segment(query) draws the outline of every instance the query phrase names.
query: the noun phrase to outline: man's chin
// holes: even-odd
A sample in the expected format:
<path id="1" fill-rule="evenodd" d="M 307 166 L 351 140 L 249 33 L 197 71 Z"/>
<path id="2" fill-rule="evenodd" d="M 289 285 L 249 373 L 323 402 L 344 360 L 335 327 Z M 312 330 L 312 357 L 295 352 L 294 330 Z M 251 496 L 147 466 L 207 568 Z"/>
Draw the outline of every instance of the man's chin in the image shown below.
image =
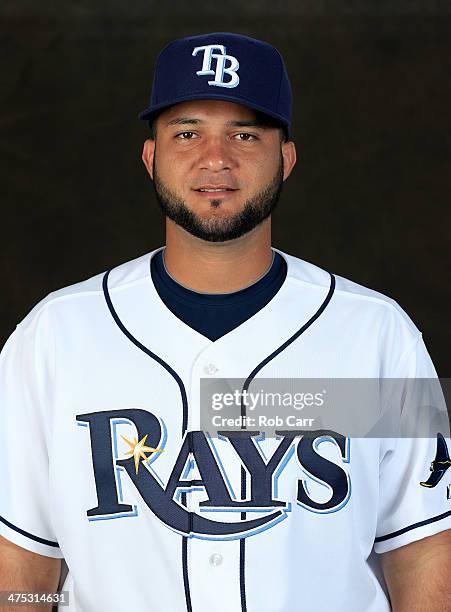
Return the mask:
<path id="1" fill-rule="evenodd" d="M 205 241 L 218 243 L 223 242 L 227 242 L 231 240 L 236 239 L 252 230 L 254 227 L 244 228 L 240 222 L 232 217 L 224 218 L 211 218 L 207 219 L 198 215 L 193 215 L 189 218 L 182 219 L 178 216 L 167 215 L 176 225 L 195 237 Z"/>
<path id="2" fill-rule="evenodd" d="M 231 213 L 225 209 L 207 210 L 204 214 L 194 213 L 184 204 L 173 206 L 166 202 L 160 200 L 160 205 L 166 215 L 176 224 L 197 238 L 210 242 L 225 242 L 239 238 L 247 234 L 262 223 L 271 214 L 273 207 L 262 210 L 247 203 L 240 212 Z"/>

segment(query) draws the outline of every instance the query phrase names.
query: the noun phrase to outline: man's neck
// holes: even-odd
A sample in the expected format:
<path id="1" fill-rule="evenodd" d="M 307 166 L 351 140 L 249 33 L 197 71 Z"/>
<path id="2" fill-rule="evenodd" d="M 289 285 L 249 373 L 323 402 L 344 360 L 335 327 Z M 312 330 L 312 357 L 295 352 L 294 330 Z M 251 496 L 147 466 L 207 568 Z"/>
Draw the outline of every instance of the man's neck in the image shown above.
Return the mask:
<path id="1" fill-rule="evenodd" d="M 221 243 L 208 242 L 198 239 L 168 220 L 167 225 L 167 237 L 164 255 L 164 262 L 167 270 L 174 279 L 186 287 L 199 292 L 218 293 L 226 293 L 236 291 L 248 286 L 261 278 L 270 267 L 272 261 L 270 219 L 267 219 L 259 226 L 244 236 L 237 239 Z"/>

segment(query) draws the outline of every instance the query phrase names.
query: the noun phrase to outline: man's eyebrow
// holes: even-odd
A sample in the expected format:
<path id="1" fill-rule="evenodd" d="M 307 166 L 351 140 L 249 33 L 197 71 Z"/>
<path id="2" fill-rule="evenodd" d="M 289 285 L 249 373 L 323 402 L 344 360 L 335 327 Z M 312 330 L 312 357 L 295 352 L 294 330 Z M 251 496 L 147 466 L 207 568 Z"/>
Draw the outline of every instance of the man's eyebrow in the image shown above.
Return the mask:
<path id="1" fill-rule="evenodd" d="M 183 117 L 178 117 L 173 119 L 167 123 L 167 126 L 178 125 L 188 125 L 186 124 L 195 125 L 203 122 L 202 120 L 197 118 Z"/>
<path id="2" fill-rule="evenodd" d="M 266 129 L 267 126 L 265 124 L 258 120 L 231 120 L 233 121 L 229 121 L 225 124 L 229 127 L 255 127 L 263 129 Z"/>

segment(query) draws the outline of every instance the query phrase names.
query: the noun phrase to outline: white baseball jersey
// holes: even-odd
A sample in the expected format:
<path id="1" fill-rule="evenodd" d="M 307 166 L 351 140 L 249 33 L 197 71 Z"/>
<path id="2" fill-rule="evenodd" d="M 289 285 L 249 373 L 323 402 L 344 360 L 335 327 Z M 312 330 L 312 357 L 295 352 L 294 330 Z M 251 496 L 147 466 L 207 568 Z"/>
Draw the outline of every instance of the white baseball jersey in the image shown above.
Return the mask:
<path id="1" fill-rule="evenodd" d="M 150 253 L 86 281 L 50 294 L 19 324 L 2 351 L 0 371 L 0 534 L 25 549 L 66 560 L 69 572 L 64 588 L 70 590 L 70 611 L 85 612 L 140 610 L 163 612 L 311 612 L 321 610 L 355 612 L 387 612 L 390 607 L 377 555 L 451 527 L 450 470 L 433 486 L 423 487 L 437 450 L 437 431 L 428 438 L 350 438 L 338 432 L 303 438 L 208 437 L 200 429 L 199 387 L 201 378 L 428 378 L 437 377 L 418 330 L 393 300 L 280 251 L 288 266 L 286 281 L 271 301 L 251 318 L 214 342 L 184 324 L 162 302 L 150 278 Z M 394 407 L 393 422 L 400 418 L 402 406 Z"/>

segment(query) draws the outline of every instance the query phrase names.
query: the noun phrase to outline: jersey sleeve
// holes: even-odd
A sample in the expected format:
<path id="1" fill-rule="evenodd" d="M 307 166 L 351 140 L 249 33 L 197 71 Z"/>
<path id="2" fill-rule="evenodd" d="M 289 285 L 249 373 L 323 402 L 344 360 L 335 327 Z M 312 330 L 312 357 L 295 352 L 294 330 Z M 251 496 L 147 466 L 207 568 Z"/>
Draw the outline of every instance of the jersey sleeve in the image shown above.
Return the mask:
<path id="1" fill-rule="evenodd" d="M 399 401 L 398 436 L 381 442 L 387 448 L 381 459 L 378 518 L 374 549 L 379 554 L 451 528 L 451 479 L 449 419 L 442 391 L 434 367 L 420 334 L 397 372 L 405 377 L 396 379 L 396 396 Z"/>
<path id="2" fill-rule="evenodd" d="M 44 349 L 50 344 L 49 332 L 45 329 L 37 333 L 35 325 L 23 326 L 19 325 L 7 341 L 0 355 L 0 535 L 17 545 L 38 554 L 58 558 L 63 558 L 51 521 L 49 486 L 49 447 L 50 429 L 47 399 L 50 387 L 51 359 L 49 351 Z"/>

